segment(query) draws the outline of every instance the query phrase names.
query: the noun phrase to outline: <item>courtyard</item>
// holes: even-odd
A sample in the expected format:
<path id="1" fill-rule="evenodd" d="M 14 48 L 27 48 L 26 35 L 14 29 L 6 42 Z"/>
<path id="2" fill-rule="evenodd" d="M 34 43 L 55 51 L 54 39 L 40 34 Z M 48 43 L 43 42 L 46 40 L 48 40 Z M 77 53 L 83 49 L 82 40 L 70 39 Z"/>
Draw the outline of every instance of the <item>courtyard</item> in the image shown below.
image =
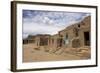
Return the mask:
<path id="1" fill-rule="evenodd" d="M 23 47 L 23 62 L 34 62 L 49 61 L 57 61 L 72 60 L 81 60 L 90 59 L 91 57 L 91 51 L 90 47 L 86 46 L 78 48 L 63 48 L 59 47 L 61 48 L 56 48 L 56 50 L 53 50 L 53 48 L 45 46 L 42 46 L 38 47 L 34 44 L 24 44 Z"/>

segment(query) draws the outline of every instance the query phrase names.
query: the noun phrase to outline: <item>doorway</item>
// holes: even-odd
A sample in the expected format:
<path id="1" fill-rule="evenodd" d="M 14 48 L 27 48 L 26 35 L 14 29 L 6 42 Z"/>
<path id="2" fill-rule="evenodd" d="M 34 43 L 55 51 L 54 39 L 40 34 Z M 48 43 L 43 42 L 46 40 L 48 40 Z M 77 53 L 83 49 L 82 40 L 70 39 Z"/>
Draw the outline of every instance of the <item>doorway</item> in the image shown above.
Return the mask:
<path id="1" fill-rule="evenodd" d="M 84 43 L 86 46 L 90 46 L 90 38 L 89 31 L 85 32 L 84 33 Z"/>

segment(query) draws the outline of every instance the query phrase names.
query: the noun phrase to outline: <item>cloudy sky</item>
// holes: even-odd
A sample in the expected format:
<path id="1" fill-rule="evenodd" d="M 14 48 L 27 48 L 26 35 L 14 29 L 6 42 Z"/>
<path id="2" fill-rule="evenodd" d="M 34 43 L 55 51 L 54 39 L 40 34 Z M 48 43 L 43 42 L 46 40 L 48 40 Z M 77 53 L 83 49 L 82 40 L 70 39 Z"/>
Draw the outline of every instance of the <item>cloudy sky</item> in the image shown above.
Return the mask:
<path id="1" fill-rule="evenodd" d="M 63 12 L 57 11 L 59 12 L 55 11 L 47 11 L 33 10 L 23 10 L 23 14 L 22 12 L 23 16 L 23 38 L 25 38 L 29 35 L 45 34 L 51 34 L 51 35 L 55 34 L 59 31 L 74 23 L 76 23 L 80 21 L 85 17 L 91 14 L 87 13 L 82 13 L 68 12 Z"/>

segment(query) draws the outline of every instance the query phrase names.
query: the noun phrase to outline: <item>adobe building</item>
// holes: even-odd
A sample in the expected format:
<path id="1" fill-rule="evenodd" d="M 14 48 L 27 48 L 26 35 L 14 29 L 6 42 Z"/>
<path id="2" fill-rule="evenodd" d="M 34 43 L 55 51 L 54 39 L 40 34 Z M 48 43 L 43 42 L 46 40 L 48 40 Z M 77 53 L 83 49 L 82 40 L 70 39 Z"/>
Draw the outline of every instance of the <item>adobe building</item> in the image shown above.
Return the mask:
<path id="1" fill-rule="evenodd" d="M 30 36 L 24 40 L 23 41 L 24 45 L 26 43 L 33 43 L 37 45 L 38 47 L 41 46 L 48 46 L 48 48 L 55 49 L 60 48 L 58 47 L 69 48 L 76 48 L 84 46 L 90 46 L 90 29 L 91 31 L 90 27 L 91 21 L 91 16 L 87 16 L 89 17 L 86 17 L 81 21 L 72 25 L 71 25 L 67 27 L 63 30 L 58 32 L 59 33 L 54 35 L 50 36 L 52 35 L 43 34 L 39 34 L 34 36 Z"/>
<path id="2" fill-rule="evenodd" d="M 69 26 L 63 30 L 58 33 L 61 35 L 64 42 L 62 45 L 64 46 L 62 47 L 67 47 L 71 48 L 69 47 L 77 48 L 83 46 L 90 46 L 90 29 L 91 31 L 90 27 L 91 21 L 91 17 L 89 16 L 87 17 L 80 22 L 72 25 L 70 26 Z"/>
<path id="3" fill-rule="evenodd" d="M 34 43 L 35 43 L 35 36 L 31 35 L 30 34 L 27 38 L 23 39 L 23 44 Z"/>
<path id="4" fill-rule="evenodd" d="M 45 46 L 49 45 L 49 41 L 50 35 L 40 35 L 42 34 L 34 36 L 36 37 L 35 40 L 35 44 L 38 46 Z"/>
<path id="5" fill-rule="evenodd" d="M 47 46 L 52 47 L 51 49 L 55 50 L 60 47 L 62 46 L 62 39 L 60 35 L 58 34 L 54 34 L 56 35 L 52 35 L 50 38 L 49 45 Z"/>

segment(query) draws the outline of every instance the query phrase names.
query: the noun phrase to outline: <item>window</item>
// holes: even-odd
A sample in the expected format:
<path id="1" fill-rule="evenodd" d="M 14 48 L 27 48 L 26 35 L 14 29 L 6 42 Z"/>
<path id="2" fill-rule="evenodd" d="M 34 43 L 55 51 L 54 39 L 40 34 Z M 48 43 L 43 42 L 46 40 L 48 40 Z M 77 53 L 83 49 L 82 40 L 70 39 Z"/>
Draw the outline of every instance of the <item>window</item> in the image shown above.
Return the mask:
<path id="1" fill-rule="evenodd" d="M 80 24 L 78 24 L 79 29 L 80 28 Z"/>

